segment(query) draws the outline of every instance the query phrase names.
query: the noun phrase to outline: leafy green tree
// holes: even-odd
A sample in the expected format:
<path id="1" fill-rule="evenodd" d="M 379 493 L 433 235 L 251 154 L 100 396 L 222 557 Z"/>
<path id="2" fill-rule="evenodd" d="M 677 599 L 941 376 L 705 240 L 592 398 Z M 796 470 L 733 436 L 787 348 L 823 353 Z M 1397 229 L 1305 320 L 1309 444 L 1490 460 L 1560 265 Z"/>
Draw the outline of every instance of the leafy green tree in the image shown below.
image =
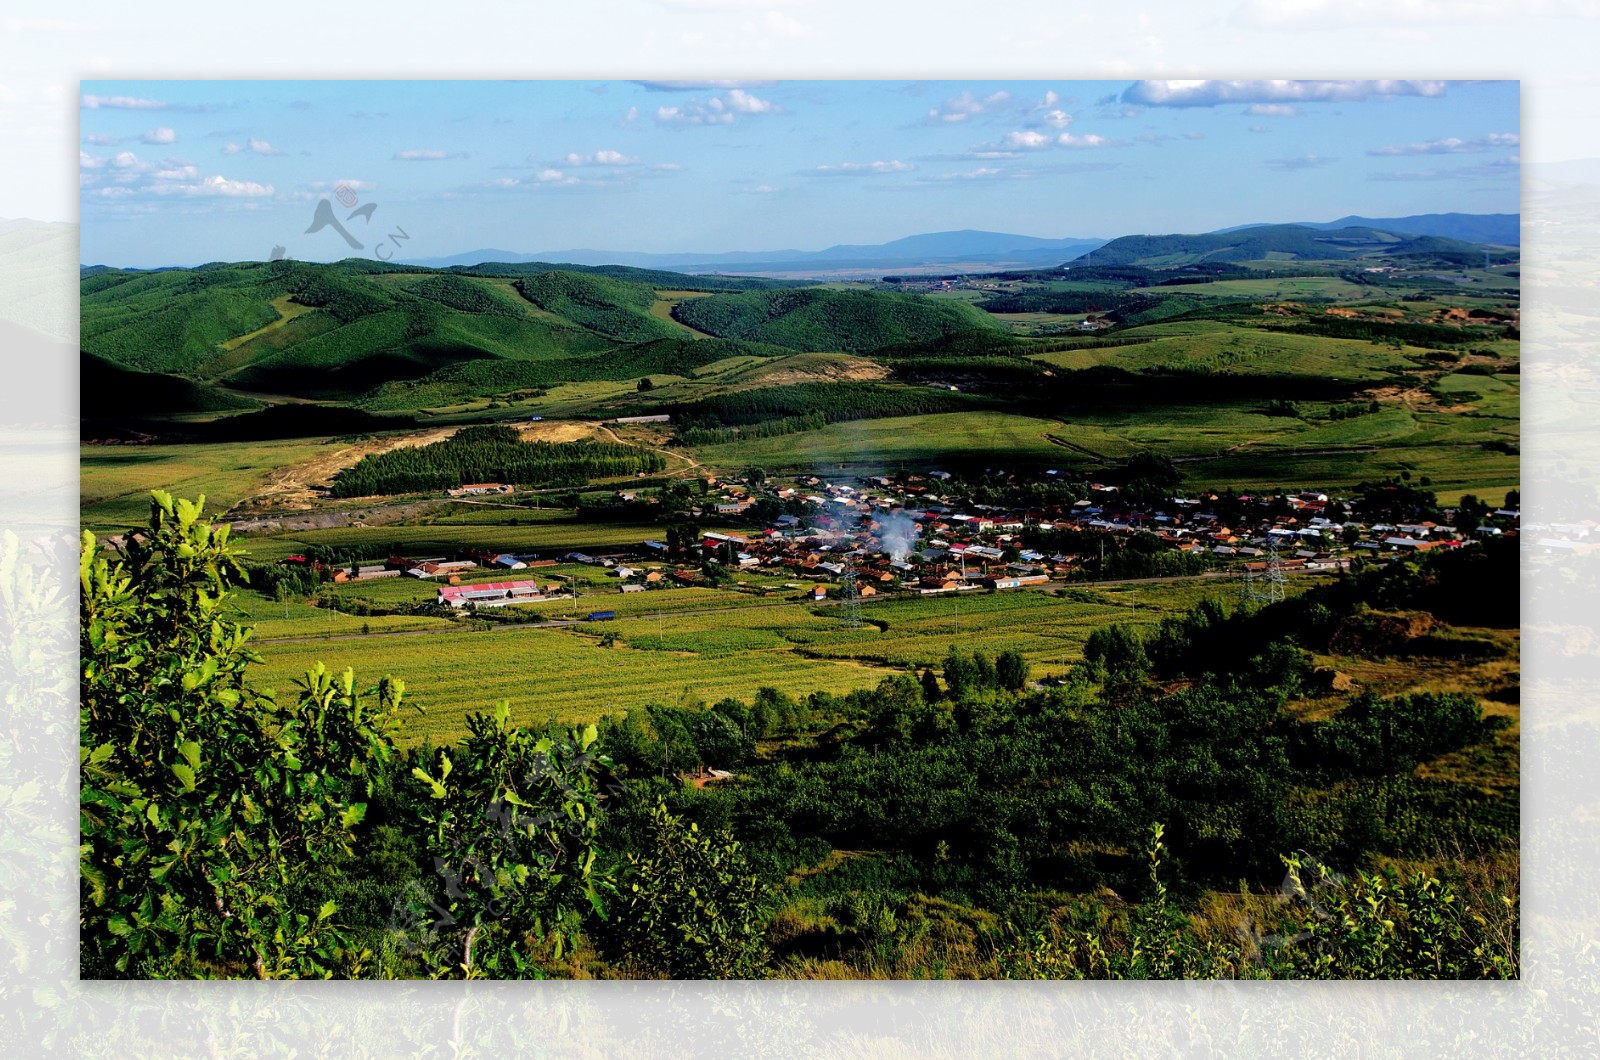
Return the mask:
<path id="1" fill-rule="evenodd" d="M 372 694 L 359 692 L 350 670 L 337 679 L 319 664 L 309 673 L 293 699 L 281 704 L 245 686 L 245 667 L 257 658 L 235 616 L 229 585 L 243 572 L 227 528 L 203 517 L 203 505 L 155 491 L 147 528 L 129 533 L 119 554 L 108 555 L 87 531 L 80 550 L 80 877 L 80 933 L 83 974 L 96 977 L 318 977 L 359 974 L 365 955 L 347 948 L 333 901 L 310 908 L 303 887 L 323 867 L 347 853 L 375 784 L 392 762 L 403 685 L 386 678 Z"/>
<path id="2" fill-rule="evenodd" d="M 703 979 L 757 978 L 763 974 L 767 959 L 764 938 L 766 914 L 760 880 L 750 867 L 741 846 L 726 830 L 711 834 L 670 811 L 660 799 L 650 814 L 650 839 L 646 850 L 627 854 L 613 934 L 617 946 L 642 972 L 674 978 Z"/>
<path id="3" fill-rule="evenodd" d="M 1109 680 L 1142 678 L 1149 672 L 1149 664 L 1141 636 L 1125 624 L 1117 624 L 1093 630 L 1085 646 L 1085 659 L 1102 675 Z"/>
<path id="4" fill-rule="evenodd" d="M 971 659 L 962 656 L 953 645 L 949 650 L 943 664 L 943 673 L 949 696 L 952 700 L 958 700 L 964 695 L 976 691 L 980 685 L 980 676 L 977 667 Z"/>
<path id="5" fill-rule="evenodd" d="M 451 753 L 441 749 L 411 772 L 428 793 L 420 815 L 428 828 L 427 842 L 443 892 L 430 902 L 414 890 L 395 912 L 407 918 L 407 937 L 435 977 L 541 978 L 539 958 L 546 950 L 557 960 L 577 942 L 587 915 L 605 915 L 604 899 L 613 889 L 608 873 L 596 868 L 603 779 L 613 763 L 598 751 L 596 726 L 559 735 L 542 734 L 511 724 L 509 703 L 501 700 L 492 716 L 479 713 L 467 717 L 468 738 Z"/>
<path id="6" fill-rule="evenodd" d="M 996 676 L 1000 688 L 1013 692 L 1021 690 L 1028 681 L 1028 665 L 1021 653 L 1014 650 L 1000 652 L 995 661 Z"/>
<path id="7" fill-rule="evenodd" d="M 689 724 L 700 765 L 726 768 L 742 764 L 754 753 L 754 743 L 727 714 L 716 710 L 702 710 L 690 715 Z"/>
<path id="8" fill-rule="evenodd" d="M 976 674 L 975 685 L 981 689 L 992 689 L 998 687 L 998 677 L 994 660 L 987 653 L 980 650 L 974 653 L 972 657 L 972 664 Z"/>

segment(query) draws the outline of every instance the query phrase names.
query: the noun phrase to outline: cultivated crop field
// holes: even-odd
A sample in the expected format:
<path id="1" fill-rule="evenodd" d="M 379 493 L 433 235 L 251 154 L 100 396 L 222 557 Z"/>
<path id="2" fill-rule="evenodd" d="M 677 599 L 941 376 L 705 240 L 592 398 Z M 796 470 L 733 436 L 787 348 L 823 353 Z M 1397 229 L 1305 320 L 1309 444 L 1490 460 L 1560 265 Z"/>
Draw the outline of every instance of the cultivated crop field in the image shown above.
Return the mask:
<path id="1" fill-rule="evenodd" d="M 450 742 L 465 734 L 466 714 L 490 710 L 499 699 L 511 699 L 513 718 L 522 724 L 541 724 L 551 716 L 563 723 L 592 722 L 604 713 L 642 707 L 650 701 L 676 702 L 686 694 L 711 702 L 729 695 L 749 700 L 762 685 L 783 686 L 802 693 L 817 690 L 839 693 L 875 686 L 886 672 L 847 662 L 805 659 L 785 650 L 754 651 L 708 659 L 698 654 L 599 647 L 599 631 L 515 628 L 485 632 L 361 638 L 351 640 L 261 645 L 264 661 L 250 678 L 257 687 L 285 690 L 317 660 L 333 668 L 354 667 L 361 683 L 373 683 L 385 673 L 407 681 L 407 702 L 428 712 L 407 724 L 407 741 Z"/>
<path id="2" fill-rule="evenodd" d="M 563 723 L 594 721 L 599 714 L 692 696 L 709 703 L 728 696 L 749 700 L 762 685 L 799 695 L 873 687 L 885 677 L 911 666 L 937 666 L 957 638 L 965 651 L 1021 650 L 1038 677 L 1065 672 L 1093 630 L 1115 622 L 1151 626 L 1210 597 L 1232 606 L 1238 588 L 1231 579 L 1198 578 L 1172 582 L 1065 589 L 1060 595 L 1036 591 L 872 600 L 862 603 L 862 627 L 843 627 L 837 609 L 796 602 L 773 603 L 727 590 L 685 589 L 604 597 L 605 608 L 619 611 L 619 619 L 568 628 L 509 627 L 472 632 L 443 620 L 434 633 L 378 637 L 378 619 L 319 616 L 305 617 L 303 635 L 318 636 L 330 625 L 344 635 L 371 621 L 373 636 L 260 645 L 265 662 L 253 672 L 253 683 L 282 690 L 319 659 L 332 668 L 353 667 L 364 683 L 388 673 L 407 681 L 407 701 L 427 709 L 427 716 L 409 724 L 409 739 L 445 741 L 464 735 L 464 716 L 508 697 L 519 720 L 540 724 L 552 714 Z M 1319 575 L 1291 579 L 1291 592 L 1301 591 L 1322 580 Z M 254 609 L 265 615 L 276 605 L 262 600 Z M 616 634 L 613 647 L 600 646 L 606 633 Z M 274 635 L 300 632 L 285 623 Z"/>
<path id="3" fill-rule="evenodd" d="M 256 561 L 266 562 L 303 552 L 309 544 L 368 552 L 380 561 L 388 554 L 382 550 L 392 545 L 419 559 L 463 548 L 477 548 L 520 553 L 597 550 L 620 546 L 635 546 L 662 535 L 662 526 L 651 523 L 622 523 L 539 520 L 508 514 L 503 524 L 348 527 L 291 532 L 286 534 L 246 536 L 241 543 Z"/>

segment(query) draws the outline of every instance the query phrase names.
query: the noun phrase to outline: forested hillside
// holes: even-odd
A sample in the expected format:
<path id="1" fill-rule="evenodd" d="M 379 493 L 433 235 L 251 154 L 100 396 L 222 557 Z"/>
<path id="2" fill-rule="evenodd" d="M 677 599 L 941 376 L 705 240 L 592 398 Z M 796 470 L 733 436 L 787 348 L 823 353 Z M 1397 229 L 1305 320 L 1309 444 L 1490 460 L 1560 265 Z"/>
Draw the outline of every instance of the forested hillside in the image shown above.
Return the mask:
<path id="1" fill-rule="evenodd" d="M 961 331 L 994 327 L 993 320 L 965 303 L 931 301 L 903 295 L 812 288 L 793 291 L 767 291 L 720 295 L 682 302 L 674 311 L 676 318 L 697 329 L 721 337 L 771 343 L 800 351 L 841 350 L 860 352 L 913 342 L 931 342 Z"/>

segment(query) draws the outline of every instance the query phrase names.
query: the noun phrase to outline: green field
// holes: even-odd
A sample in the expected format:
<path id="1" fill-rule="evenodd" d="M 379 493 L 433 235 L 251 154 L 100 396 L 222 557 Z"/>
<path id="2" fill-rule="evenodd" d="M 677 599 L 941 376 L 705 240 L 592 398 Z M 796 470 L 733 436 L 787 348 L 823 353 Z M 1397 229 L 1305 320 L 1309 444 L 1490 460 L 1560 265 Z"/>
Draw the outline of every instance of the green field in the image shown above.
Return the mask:
<path id="1" fill-rule="evenodd" d="M 709 659 L 696 654 L 598 647 L 598 634 L 561 629 L 513 629 L 487 632 L 395 637 L 370 637 L 327 642 L 262 645 L 263 664 L 255 670 L 251 681 L 258 687 L 287 691 L 312 663 L 322 660 L 335 669 L 353 665 L 363 683 L 387 674 L 406 680 L 408 703 L 425 708 L 428 714 L 409 723 L 405 737 L 412 742 L 429 735 L 438 743 L 465 735 L 464 718 L 469 713 L 489 710 L 499 699 L 511 699 L 515 720 L 538 725 L 553 715 L 561 722 L 595 721 L 602 713 L 641 706 L 650 701 L 676 702 L 686 692 L 710 702 L 730 695 L 750 699 L 761 685 L 783 684 L 796 691 L 820 690 L 838 693 L 877 685 L 884 672 L 852 663 L 803 659 L 788 651 L 761 651 Z"/>
<path id="2" fill-rule="evenodd" d="M 289 440 L 230 444 L 80 446 L 80 514 L 84 526 L 97 532 L 117 532 L 145 522 L 149 512 L 149 491 L 158 488 L 183 497 L 207 496 L 207 511 L 223 511 L 255 493 L 274 471 L 320 456 L 328 443 L 320 440 Z"/>
<path id="3" fill-rule="evenodd" d="M 1338 277 L 1286 277 L 1279 279 L 1231 279 L 1181 286 L 1184 294 L 1226 298 L 1246 298 L 1270 300 L 1332 299 L 1346 302 L 1369 299 L 1375 294 L 1372 289 Z M 1165 295 L 1173 292 L 1171 287 L 1134 288 L 1131 293 L 1158 294 Z"/>
<path id="4" fill-rule="evenodd" d="M 1210 320 L 1152 324 L 1120 332 L 1118 338 L 1146 338 L 1153 340 L 1139 345 L 1071 350 L 1034 355 L 1034 361 L 1075 370 L 1103 364 L 1130 370 L 1169 369 L 1202 369 L 1229 374 L 1307 376 L 1347 381 L 1380 381 L 1394 372 L 1412 369 L 1423 350 L 1398 351 L 1364 341 L 1270 331 Z"/>
<path id="5" fill-rule="evenodd" d="M 976 454 L 994 454 L 996 459 L 1019 458 L 1037 462 L 1061 458 L 1067 451 L 1051 444 L 1044 436 L 1051 427 L 1050 422 L 1013 414 L 973 412 L 846 422 L 814 431 L 699 448 L 694 452 L 698 460 L 715 466 L 736 467 L 755 463 L 773 469 L 821 469 L 834 464 L 889 467 L 903 463 L 932 466 L 954 461 L 970 461 Z"/>
<path id="6" fill-rule="evenodd" d="M 472 633 L 457 625 L 427 635 L 358 637 L 260 645 L 265 662 L 254 671 L 253 684 L 284 690 L 316 660 L 335 668 L 353 667 L 364 682 L 389 673 L 407 681 L 407 699 L 429 713 L 409 726 L 409 739 L 450 740 L 464 734 L 464 716 L 508 697 L 519 720 L 541 722 L 553 714 L 562 722 L 592 721 L 602 713 L 693 696 L 709 702 L 728 696 L 749 700 L 760 686 L 769 685 L 799 696 L 815 691 L 841 692 L 869 687 L 909 666 L 937 666 L 957 637 L 965 650 L 1021 650 L 1038 678 L 1066 671 L 1094 629 L 1115 622 L 1149 626 L 1208 597 L 1232 603 L 1238 588 L 1230 579 L 1200 578 L 1176 582 L 1066 589 L 1062 595 L 1031 591 L 885 599 L 862 604 L 863 626 L 844 627 L 835 609 L 798 602 L 774 603 L 728 590 L 684 589 L 581 599 L 575 611 L 617 610 L 619 619 L 569 628 L 512 627 Z M 350 634 L 366 619 L 319 616 L 324 629 Z M 1302 591 L 1320 578 L 1293 578 L 1292 591 Z M 378 584 L 433 589 L 404 578 Z M 550 617 L 564 617 L 569 601 L 549 606 Z M 617 634 L 615 647 L 600 647 L 601 633 Z M 264 601 L 253 606 L 260 615 L 279 605 Z M 320 636 L 322 631 L 309 627 L 303 635 Z"/>

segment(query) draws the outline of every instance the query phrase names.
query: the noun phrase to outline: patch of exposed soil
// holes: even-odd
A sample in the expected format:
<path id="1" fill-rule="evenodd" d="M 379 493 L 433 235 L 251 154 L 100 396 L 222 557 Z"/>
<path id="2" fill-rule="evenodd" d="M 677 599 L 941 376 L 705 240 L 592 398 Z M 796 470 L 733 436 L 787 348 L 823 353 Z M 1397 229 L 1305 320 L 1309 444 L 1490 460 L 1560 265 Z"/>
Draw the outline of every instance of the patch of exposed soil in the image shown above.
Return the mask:
<path id="1" fill-rule="evenodd" d="M 875 381 L 885 378 L 891 373 L 886 366 L 868 360 L 853 359 L 821 362 L 802 366 L 789 366 L 760 376 L 761 385 L 785 385 L 810 382 Z"/>
<path id="2" fill-rule="evenodd" d="M 421 446 L 449 438 L 459 428 L 449 427 L 410 433 L 397 437 L 364 441 L 335 448 L 308 461 L 272 472 L 260 491 L 238 503 L 227 513 L 229 517 L 275 511 L 308 511 L 331 484 L 336 472 L 356 464 L 363 456 L 379 454 L 407 446 Z"/>

